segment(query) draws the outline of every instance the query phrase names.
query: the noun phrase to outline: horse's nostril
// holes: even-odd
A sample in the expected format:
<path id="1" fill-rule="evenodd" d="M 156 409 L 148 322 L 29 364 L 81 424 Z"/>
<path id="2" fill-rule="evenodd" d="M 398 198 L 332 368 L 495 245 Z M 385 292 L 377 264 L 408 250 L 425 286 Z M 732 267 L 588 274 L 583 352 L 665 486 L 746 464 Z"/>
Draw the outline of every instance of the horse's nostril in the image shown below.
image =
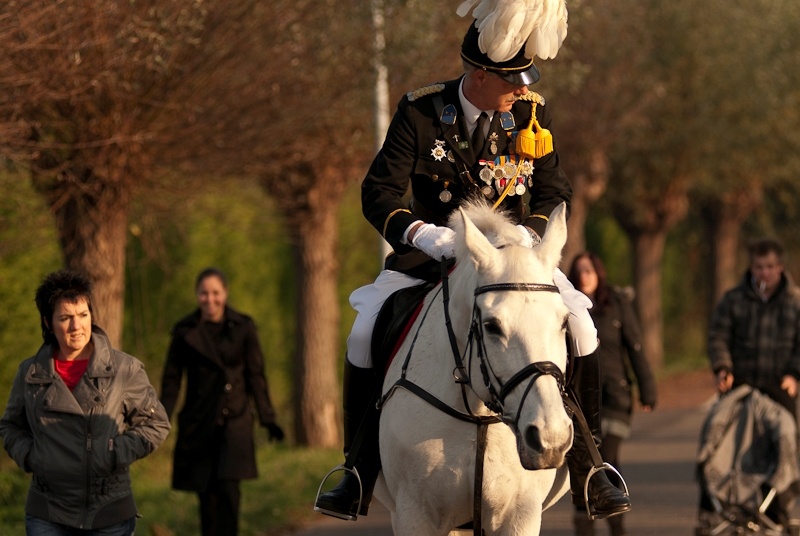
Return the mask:
<path id="1" fill-rule="evenodd" d="M 528 426 L 526 430 L 524 435 L 525 441 L 528 447 L 536 451 L 540 451 L 542 447 L 540 432 L 537 426 Z"/>

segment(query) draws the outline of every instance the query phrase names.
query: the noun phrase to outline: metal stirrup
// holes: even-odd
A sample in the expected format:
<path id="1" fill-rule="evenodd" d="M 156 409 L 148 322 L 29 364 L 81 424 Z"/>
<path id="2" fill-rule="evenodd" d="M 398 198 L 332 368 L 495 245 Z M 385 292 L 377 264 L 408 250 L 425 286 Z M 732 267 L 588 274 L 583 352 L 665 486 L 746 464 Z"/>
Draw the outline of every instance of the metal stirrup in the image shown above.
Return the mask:
<path id="1" fill-rule="evenodd" d="M 597 514 L 592 512 L 589 505 L 589 496 L 588 491 L 590 480 L 594 475 L 600 472 L 607 471 L 614 473 L 622 484 L 624 495 L 629 498 L 629 491 L 626 483 L 620 472 L 608 462 L 603 462 L 601 467 L 592 466 L 587 475 L 584 485 L 584 501 L 588 517 L 593 520 L 597 518 Z"/>
<path id="2" fill-rule="evenodd" d="M 356 521 L 361 508 L 363 497 L 363 485 L 359 474 L 355 466 L 349 468 L 344 464 L 340 464 L 329 471 L 321 481 L 316 497 L 314 506 L 314 510 L 321 513 L 344 520 Z M 354 475 L 359 485 L 359 497 L 356 509 L 354 514 L 344 514 L 331 510 L 320 508 L 317 506 L 324 484 L 331 475 L 339 470 L 345 473 L 350 473 Z"/>

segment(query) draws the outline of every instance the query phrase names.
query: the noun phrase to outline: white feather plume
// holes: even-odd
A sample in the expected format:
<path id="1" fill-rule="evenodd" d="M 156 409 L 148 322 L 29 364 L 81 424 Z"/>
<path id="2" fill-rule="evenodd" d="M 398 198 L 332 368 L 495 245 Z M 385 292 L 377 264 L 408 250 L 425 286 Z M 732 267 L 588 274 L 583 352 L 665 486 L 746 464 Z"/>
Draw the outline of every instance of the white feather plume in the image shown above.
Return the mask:
<path id="1" fill-rule="evenodd" d="M 471 12 L 479 32 L 479 48 L 495 62 L 501 62 L 511 60 L 526 42 L 525 56 L 531 58 L 536 56 L 542 59 L 550 59 L 555 57 L 567 34 L 567 15 L 566 0 L 464 0 L 457 9 L 457 14 L 463 18 Z"/>

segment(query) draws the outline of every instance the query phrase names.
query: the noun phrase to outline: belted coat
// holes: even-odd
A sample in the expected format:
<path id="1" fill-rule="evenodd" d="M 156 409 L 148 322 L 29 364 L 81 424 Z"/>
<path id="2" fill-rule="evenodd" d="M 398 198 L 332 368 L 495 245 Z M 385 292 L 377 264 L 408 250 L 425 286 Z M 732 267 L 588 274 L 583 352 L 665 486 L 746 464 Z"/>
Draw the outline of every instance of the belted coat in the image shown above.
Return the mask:
<path id="1" fill-rule="evenodd" d="M 256 326 L 250 317 L 226 306 L 223 326 L 216 337 L 204 326 L 199 309 L 177 322 L 172 331 L 172 337 L 162 378 L 161 400 L 170 416 L 177 406 L 183 376 L 187 378 L 185 400 L 177 421 L 178 434 L 175 448 L 172 481 L 173 488 L 190 491 L 204 492 L 213 478 L 234 480 L 249 479 L 258 477 L 253 437 L 254 406 L 261 426 L 276 422 L 264 370 L 263 355 L 258 341 Z"/>

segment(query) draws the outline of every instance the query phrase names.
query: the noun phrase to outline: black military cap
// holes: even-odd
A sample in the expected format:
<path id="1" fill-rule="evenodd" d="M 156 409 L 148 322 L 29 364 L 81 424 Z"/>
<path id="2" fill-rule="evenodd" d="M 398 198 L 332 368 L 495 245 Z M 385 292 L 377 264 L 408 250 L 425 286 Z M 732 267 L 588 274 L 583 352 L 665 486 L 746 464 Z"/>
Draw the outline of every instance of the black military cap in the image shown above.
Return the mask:
<path id="1" fill-rule="evenodd" d="M 525 45 L 521 47 L 519 51 L 512 59 L 502 62 L 496 62 L 490 59 L 487 54 L 481 51 L 478 43 L 479 33 L 473 22 L 469 28 L 464 38 L 461 49 L 461 57 L 469 63 L 477 67 L 496 74 L 509 83 L 516 85 L 530 85 L 536 83 L 540 78 L 539 70 L 534 64 L 532 59 L 524 56 Z"/>

